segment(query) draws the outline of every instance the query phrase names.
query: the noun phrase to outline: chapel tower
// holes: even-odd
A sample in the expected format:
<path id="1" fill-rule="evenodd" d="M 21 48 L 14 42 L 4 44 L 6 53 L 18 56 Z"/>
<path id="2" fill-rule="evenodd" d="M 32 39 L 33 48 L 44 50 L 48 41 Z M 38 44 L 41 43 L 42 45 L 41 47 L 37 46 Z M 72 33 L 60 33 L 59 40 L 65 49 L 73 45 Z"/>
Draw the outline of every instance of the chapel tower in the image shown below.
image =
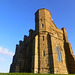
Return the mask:
<path id="1" fill-rule="evenodd" d="M 51 18 L 51 14 L 50 11 L 44 8 L 43 9 L 39 9 L 35 14 L 35 28 L 34 32 L 31 28 L 29 31 L 29 35 L 28 38 L 25 34 L 24 39 L 24 40 L 19 42 L 19 45 L 16 45 L 16 50 L 15 54 L 13 58 L 13 61 L 10 68 L 10 72 L 24 72 L 41 73 L 47 73 L 62 74 L 75 73 L 75 56 L 73 54 L 71 45 L 68 41 L 67 32 L 66 33 L 66 28 L 58 29 Z M 72 60 L 72 64 L 71 62 Z"/>
<path id="2" fill-rule="evenodd" d="M 34 69 L 37 71 L 34 72 L 45 73 L 63 73 L 67 74 L 68 72 L 66 64 L 65 52 L 64 47 L 63 30 L 62 32 L 62 30 L 57 28 L 51 18 L 51 14 L 50 11 L 49 11 L 46 9 L 42 9 L 38 10 L 35 14 L 35 30 L 37 33 L 37 43 L 35 47 L 37 47 L 36 50 L 37 48 L 37 53 L 38 53 L 36 57 L 35 55 L 35 58 L 36 60 L 38 56 L 38 61 L 37 59 L 38 64 L 38 66 L 37 64 Z M 36 66 L 37 66 L 38 69 L 35 69 L 36 68 Z"/>

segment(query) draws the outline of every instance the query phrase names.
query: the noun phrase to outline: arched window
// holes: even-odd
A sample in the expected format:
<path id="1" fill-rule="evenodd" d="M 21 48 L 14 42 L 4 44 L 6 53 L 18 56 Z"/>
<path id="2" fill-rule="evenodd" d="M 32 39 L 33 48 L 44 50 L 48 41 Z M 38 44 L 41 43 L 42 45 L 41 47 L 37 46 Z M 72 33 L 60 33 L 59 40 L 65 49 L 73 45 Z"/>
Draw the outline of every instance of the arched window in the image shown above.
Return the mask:
<path id="1" fill-rule="evenodd" d="M 56 47 L 58 59 L 59 62 L 62 62 L 62 58 L 61 53 L 59 46 Z"/>

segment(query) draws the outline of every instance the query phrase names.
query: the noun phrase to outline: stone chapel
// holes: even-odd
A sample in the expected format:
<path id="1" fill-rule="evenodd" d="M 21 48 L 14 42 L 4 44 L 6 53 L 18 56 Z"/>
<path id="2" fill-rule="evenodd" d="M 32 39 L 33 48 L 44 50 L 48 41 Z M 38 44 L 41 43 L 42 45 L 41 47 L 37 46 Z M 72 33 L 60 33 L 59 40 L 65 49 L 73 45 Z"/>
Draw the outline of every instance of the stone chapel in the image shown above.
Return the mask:
<path id="1" fill-rule="evenodd" d="M 10 72 L 20 72 L 37 73 L 46 73 L 63 74 L 74 74 L 75 72 L 75 56 L 73 54 L 72 47 L 68 40 L 66 29 L 67 28 L 58 29 L 51 18 L 51 14 L 50 11 L 44 8 L 43 9 L 39 9 L 35 14 L 35 28 L 34 32 L 31 28 L 29 31 L 29 36 L 24 35 L 24 39 L 22 42 L 20 39 L 19 44 L 16 45 L 16 49 L 15 54 L 13 57 L 13 59 L 12 63 L 10 67 Z"/>

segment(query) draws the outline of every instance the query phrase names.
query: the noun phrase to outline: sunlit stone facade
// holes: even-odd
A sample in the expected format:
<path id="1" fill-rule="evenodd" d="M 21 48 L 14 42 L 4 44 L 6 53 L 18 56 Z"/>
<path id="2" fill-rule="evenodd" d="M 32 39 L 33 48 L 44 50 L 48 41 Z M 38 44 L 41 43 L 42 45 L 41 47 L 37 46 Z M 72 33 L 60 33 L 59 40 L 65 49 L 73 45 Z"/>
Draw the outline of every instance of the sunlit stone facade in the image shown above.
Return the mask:
<path id="1" fill-rule="evenodd" d="M 66 33 L 66 28 L 58 29 L 54 23 L 51 18 L 51 12 L 44 8 L 43 9 L 39 9 L 35 14 L 35 28 L 34 32 L 31 28 L 29 31 L 29 35 L 28 38 L 25 34 L 24 39 L 23 41 L 19 41 L 19 45 L 16 45 L 16 51 L 14 57 L 13 55 L 13 60 L 11 65 L 10 68 L 10 72 L 23 72 L 40 73 L 47 73 L 62 74 L 75 73 L 75 56 L 73 54 L 72 48 L 70 43 L 68 42 L 67 31 Z"/>

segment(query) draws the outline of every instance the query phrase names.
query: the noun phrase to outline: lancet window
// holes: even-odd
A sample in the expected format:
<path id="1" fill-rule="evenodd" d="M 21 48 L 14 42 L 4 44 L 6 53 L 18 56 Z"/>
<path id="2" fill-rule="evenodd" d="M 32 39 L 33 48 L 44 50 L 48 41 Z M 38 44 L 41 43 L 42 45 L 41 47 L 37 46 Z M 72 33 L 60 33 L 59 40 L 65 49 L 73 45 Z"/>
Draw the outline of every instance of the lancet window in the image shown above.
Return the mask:
<path id="1" fill-rule="evenodd" d="M 61 50 L 60 49 L 58 45 L 56 48 L 58 58 L 58 62 L 62 62 Z"/>

